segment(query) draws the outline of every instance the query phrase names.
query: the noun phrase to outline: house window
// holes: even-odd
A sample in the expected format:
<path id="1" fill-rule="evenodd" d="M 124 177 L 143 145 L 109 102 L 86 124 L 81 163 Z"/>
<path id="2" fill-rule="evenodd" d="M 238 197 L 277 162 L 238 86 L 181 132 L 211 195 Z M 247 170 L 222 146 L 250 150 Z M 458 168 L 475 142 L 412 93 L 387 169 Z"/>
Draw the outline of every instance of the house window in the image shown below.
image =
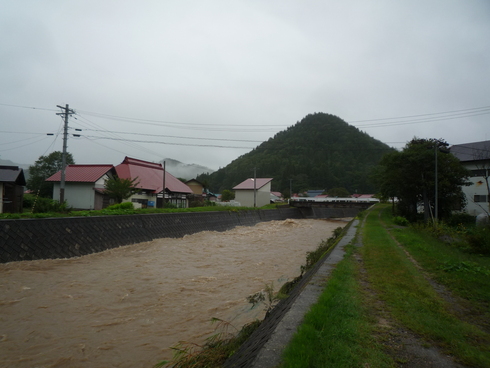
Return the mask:
<path id="1" fill-rule="evenodd" d="M 479 169 L 477 170 L 471 170 L 471 173 L 472 177 L 485 177 L 486 175 L 486 169 Z"/>
<path id="2" fill-rule="evenodd" d="M 474 202 L 487 202 L 487 195 L 474 195 Z"/>
<path id="3" fill-rule="evenodd" d="M 132 202 L 135 203 L 140 203 L 144 205 L 146 205 L 148 201 L 148 199 L 132 198 Z"/>

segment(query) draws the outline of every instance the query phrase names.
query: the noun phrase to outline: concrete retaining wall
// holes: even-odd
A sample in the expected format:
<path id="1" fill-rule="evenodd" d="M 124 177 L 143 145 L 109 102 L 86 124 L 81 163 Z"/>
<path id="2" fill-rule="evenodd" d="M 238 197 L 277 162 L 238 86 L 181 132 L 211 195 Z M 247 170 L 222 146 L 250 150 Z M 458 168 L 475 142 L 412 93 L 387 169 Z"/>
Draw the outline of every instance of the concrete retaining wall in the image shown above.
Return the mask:
<path id="1" fill-rule="evenodd" d="M 97 252 L 116 247 L 168 237 L 181 237 L 185 235 L 207 230 L 212 231 L 225 231 L 238 226 L 252 226 L 263 221 L 306 218 L 352 217 L 357 213 L 358 209 L 314 208 L 301 209 L 295 208 L 283 208 L 274 210 L 230 211 L 156 214 L 117 216 L 83 217 L 37 219 L 0 220 L 0 263 L 28 260 L 76 257 Z"/>

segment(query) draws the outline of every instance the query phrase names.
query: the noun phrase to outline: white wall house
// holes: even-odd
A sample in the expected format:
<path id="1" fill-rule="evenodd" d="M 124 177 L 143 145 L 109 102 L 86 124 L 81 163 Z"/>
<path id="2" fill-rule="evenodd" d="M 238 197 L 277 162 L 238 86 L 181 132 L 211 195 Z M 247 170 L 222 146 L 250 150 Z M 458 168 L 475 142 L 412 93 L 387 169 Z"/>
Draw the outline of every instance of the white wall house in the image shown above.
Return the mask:
<path id="1" fill-rule="evenodd" d="M 105 180 L 111 178 L 115 175 L 115 170 L 113 165 L 109 164 L 107 165 L 67 165 L 65 172 L 65 188 L 64 197 L 69 207 L 76 209 L 89 210 L 99 210 L 111 204 L 109 198 L 104 196 Z M 53 190 L 53 199 L 60 201 L 61 170 L 46 180 L 54 183 Z"/>
<path id="2" fill-rule="evenodd" d="M 271 197 L 271 184 L 272 178 L 249 178 L 244 181 L 233 188 L 235 192 L 235 201 L 239 202 L 242 206 L 249 207 L 254 207 L 254 201 L 257 208 L 270 203 Z"/>
<path id="3" fill-rule="evenodd" d="M 191 188 L 165 170 L 165 176 L 163 168 L 160 163 L 154 163 L 133 158 L 125 157 L 122 163 L 116 166 L 116 172 L 118 177 L 123 179 L 136 180 L 137 186 L 139 192 L 132 195 L 127 201 L 131 201 L 136 208 L 147 207 L 162 207 L 163 193 L 165 196 L 165 203 L 170 203 L 180 208 L 184 208 L 188 207 L 188 201 L 187 196 L 194 194 Z"/>
<path id="4" fill-rule="evenodd" d="M 476 216 L 482 213 L 489 213 L 489 197 L 488 179 L 490 172 L 490 141 L 483 141 L 450 146 L 451 153 L 458 158 L 461 162 L 471 173 L 470 181 L 472 185 L 461 188 L 467 199 L 467 203 L 465 211 L 469 214 Z"/>

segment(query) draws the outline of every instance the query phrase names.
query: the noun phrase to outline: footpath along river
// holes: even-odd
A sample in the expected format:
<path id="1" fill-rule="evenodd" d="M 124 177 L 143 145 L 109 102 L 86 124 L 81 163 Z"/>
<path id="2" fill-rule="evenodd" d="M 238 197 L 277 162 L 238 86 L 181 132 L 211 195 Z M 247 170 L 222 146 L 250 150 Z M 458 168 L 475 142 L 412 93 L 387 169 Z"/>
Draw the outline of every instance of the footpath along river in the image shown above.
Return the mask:
<path id="1" fill-rule="evenodd" d="M 329 238 L 335 228 L 344 226 L 347 222 L 320 220 L 286 220 L 260 223 L 252 227 L 238 227 L 226 232 L 202 232 L 177 239 L 165 238 L 118 248 L 82 257 L 69 259 L 29 261 L 0 264 L 0 367 L 52 368 L 71 367 L 103 368 L 112 367 L 150 367 L 161 360 L 172 357 L 171 346 L 181 341 L 201 343 L 214 332 L 215 326 L 209 321 L 214 317 L 228 321 L 238 328 L 264 315 L 263 308 L 252 308 L 245 298 L 263 289 L 266 284 L 274 283 L 276 291 L 285 282 L 299 275 L 307 251 L 315 250 L 321 240 Z"/>

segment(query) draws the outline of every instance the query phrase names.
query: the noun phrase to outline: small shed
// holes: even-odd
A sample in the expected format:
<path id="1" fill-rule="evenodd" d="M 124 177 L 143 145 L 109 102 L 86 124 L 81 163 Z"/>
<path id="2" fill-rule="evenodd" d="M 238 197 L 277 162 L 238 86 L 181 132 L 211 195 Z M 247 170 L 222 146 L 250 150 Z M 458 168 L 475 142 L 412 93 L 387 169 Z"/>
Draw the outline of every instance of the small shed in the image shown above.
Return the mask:
<path id="1" fill-rule="evenodd" d="M 26 182 L 23 169 L 16 166 L 0 166 L 0 213 L 20 213 L 23 209 L 23 193 Z"/>
<path id="2" fill-rule="evenodd" d="M 271 195 L 271 184 L 272 178 L 249 178 L 244 181 L 233 188 L 235 192 L 235 201 L 239 202 L 242 206 L 251 207 L 255 207 L 253 206 L 260 207 L 266 205 L 270 203 Z"/>

